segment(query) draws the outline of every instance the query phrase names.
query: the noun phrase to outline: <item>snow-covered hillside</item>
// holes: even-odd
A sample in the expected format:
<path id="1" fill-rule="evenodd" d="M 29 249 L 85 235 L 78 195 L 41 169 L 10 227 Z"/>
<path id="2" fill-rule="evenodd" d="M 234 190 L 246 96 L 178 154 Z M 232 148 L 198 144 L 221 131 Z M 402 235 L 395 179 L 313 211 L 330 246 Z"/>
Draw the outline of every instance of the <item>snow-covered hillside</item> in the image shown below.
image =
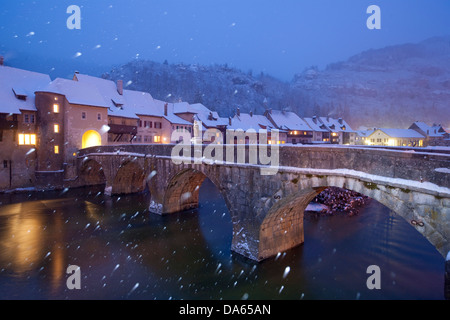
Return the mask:
<path id="1" fill-rule="evenodd" d="M 406 44 L 366 51 L 353 56 L 346 61 L 330 64 L 324 71 L 314 67 L 308 68 L 295 76 L 291 83 L 285 83 L 268 75 L 245 72 L 223 65 L 208 66 L 161 63 L 137 60 L 112 70 L 102 76 L 113 80 L 122 79 L 129 89 L 149 91 L 155 98 L 170 101 L 182 100 L 191 103 L 201 103 L 225 117 L 233 115 L 237 107 L 244 112 L 263 113 L 266 108 L 291 110 L 302 116 L 332 116 L 345 118 L 354 129 L 361 126 L 374 127 L 394 127 L 407 128 L 416 120 L 441 124 L 446 128 L 450 127 L 450 36 L 429 39 L 416 44 Z"/>

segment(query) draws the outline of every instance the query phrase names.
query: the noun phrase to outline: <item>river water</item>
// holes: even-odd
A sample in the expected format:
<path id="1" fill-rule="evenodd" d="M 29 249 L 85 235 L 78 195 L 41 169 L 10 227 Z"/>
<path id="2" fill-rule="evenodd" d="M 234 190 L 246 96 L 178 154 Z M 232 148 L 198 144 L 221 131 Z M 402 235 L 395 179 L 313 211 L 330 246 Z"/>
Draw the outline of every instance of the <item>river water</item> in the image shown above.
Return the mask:
<path id="1" fill-rule="evenodd" d="M 99 188 L 47 192 L 0 195 L 0 299 L 215 299 L 443 299 L 444 271 L 444 259 L 431 244 L 403 219 L 372 199 L 356 216 L 335 215 L 319 217 L 315 214 L 305 214 L 305 244 L 257 265 L 231 252 L 232 223 L 224 201 L 215 187 L 207 179 L 200 189 L 200 206 L 198 210 L 165 216 L 152 215 L 147 211 L 148 195 L 144 194 L 119 197 L 105 197 Z M 80 266 L 81 290 L 69 290 L 65 284 L 69 276 L 65 271 L 70 264 Z M 381 290 L 368 290 L 366 283 L 369 275 L 366 268 L 371 265 L 380 266 Z"/>

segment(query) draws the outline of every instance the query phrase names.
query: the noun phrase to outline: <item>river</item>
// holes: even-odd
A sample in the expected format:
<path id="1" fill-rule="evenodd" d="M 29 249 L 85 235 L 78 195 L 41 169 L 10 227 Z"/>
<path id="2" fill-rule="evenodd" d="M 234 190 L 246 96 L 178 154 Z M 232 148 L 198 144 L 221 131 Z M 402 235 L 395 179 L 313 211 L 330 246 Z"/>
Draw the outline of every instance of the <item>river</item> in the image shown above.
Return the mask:
<path id="1" fill-rule="evenodd" d="M 349 217 L 344 215 L 324 216 L 305 213 L 305 244 L 257 265 L 231 252 L 232 223 L 223 198 L 208 179 L 200 189 L 200 206 L 198 210 L 165 216 L 150 214 L 147 209 L 149 201 L 147 194 L 112 197 L 105 196 L 99 188 L 0 195 L 0 299 L 208 299 L 398 299 L 444 299 L 444 259 L 432 245 L 407 222 L 373 199 L 355 216 Z M 65 271 L 70 264 L 80 266 L 81 290 L 69 290 L 65 284 L 69 276 Z M 381 290 L 369 290 L 366 284 L 369 275 L 366 268 L 371 265 L 380 266 Z"/>

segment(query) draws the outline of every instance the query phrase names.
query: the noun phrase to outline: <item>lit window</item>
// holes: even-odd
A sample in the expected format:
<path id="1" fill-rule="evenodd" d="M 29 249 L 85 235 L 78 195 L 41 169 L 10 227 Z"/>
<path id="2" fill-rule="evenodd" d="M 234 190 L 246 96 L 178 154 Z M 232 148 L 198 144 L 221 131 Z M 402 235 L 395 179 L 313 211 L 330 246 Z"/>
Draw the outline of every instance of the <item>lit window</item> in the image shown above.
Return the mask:
<path id="1" fill-rule="evenodd" d="M 54 152 L 55 154 L 59 154 L 59 147 L 60 146 L 56 145 L 54 147 Z"/>
<path id="2" fill-rule="evenodd" d="M 161 136 L 154 136 L 154 142 L 156 143 L 160 143 L 161 141 Z"/>
<path id="3" fill-rule="evenodd" d="M 58 124 L 54 124 L 54 131 L 55 133 L 59 133 L 59 125 Z"/>
<path id="4" fill-rule="evenodd" d="M 55 113 L 59 113 L 59 105 L 58 104 L 54 104 L 53 107 L 53 112 Z"/>
<path id="5" fill-rule="evenodd" d="M 36 143 L 36 135 L 34 134 L 19 134 L 18 137 L 18 141 L 19 145 L 35 145 Z"/>

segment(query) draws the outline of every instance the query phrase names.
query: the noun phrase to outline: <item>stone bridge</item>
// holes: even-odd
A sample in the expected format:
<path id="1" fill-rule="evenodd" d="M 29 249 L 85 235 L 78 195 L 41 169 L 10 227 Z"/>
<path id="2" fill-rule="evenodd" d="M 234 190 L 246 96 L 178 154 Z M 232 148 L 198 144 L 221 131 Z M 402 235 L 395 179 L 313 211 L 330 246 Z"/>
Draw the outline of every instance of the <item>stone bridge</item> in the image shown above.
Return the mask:
<path id="1" fill-rule="evenodd" d="M 199 189 L 205 178 L 209 178 L 221 193 L 228 207 L 233 224 L 232 250 L 252 260 L 260 261 L 304 243 L 303 220 L 304 210 L 310 201 L 324 189 L 331 186 L 349 189 L 373 198 L 404 218 L 429 240 L 444 257 L 450 249 L 450 154 L 335 146 L 279 146 L 279 165 L 276 172 L 270 175 L 261 174 L 263 168 L 268 168 L 261 164 L 261 159 L 251 163 L 253 148 L 245 146 L 245 158 L 239 158 L 235 149 L 234 160 L 223 163 L 204 160 L 201 156 L 207 146 L 190 146 L 192 157 L 184 158 L 185 162 L 174 161 L 171 155 L 174 145 L 123 145 L 119 146 L 103 146 L 80 150 L 77 160 L 78 174 L 76 186 L 106 184 L 105 191 L 110 194 L 129 194 L 149 189 L 151 196 L 150 211 L 159 214 L 168 214 L 198 207 Z M 225 145 L 215 147 L 222 148 L 225 155 Z"/>

